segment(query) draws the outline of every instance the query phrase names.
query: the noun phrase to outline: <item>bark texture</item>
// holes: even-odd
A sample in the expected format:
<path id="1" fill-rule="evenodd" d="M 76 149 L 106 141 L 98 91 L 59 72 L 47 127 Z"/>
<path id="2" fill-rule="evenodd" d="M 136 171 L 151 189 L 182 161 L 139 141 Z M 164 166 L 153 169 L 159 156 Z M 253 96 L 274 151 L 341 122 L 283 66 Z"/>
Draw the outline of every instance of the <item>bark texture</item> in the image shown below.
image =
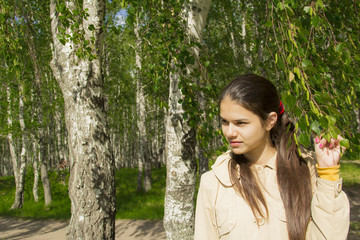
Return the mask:
<path id="1" fill-rule="evenodd" d="M 53 57 L 51 64 L 54 75 L 58 81 L 63 94 L 65 106 L 65 119 L 67 130 L 70 155 L 70 169 L 69 192 L 72 214 L 67 234 L 67 239 L 115 239 L 115 200 L 114 161 L 110 147 L 110 142 L 107 127 L 103 91 L 103 82 L 100 56 L 102 28 L 105 11 L 105 1 L 99 1 L 83 0 L 83 9 L 87 9 L 88 17 L 81 20 L 81 27 L 83 27 L 85 39 L 95 38 L 95 44 L 92 48 L 92 53 L 98 57 L 91 61 L 87 58 L 79 59 L 74 52 L 80 47 L 70 41 L 63 45 L 57 40 L 59 21 L 56 9 L 56 0 L 51 0 L 50 11 L 53 42 Z M 68 9 L 73 10 L 75 6 L 74 2 L 66 2 Z M 93 31 L 89 30 L 89 26 L 94 27 Z M 66 30 L 71 34 L 70 28 Z"/>
<path id="2" fill-rule="evenodd" d="M 24 112 L 24 105 L 22 92 L 23 92 L 21 84 L 20 83 L 19 104 L 19 120 L 21 131 L 22 131 L 20 161 L 18 162 L 15 144 L 13 140 L 13 137 L 10 129 L 8 136 L 9 145 L 12 161 L 16 188 L 14 202 L 10 209 L 21 209 L 23 205 L 24 199 L 25 174 L 26 166 L 26 143 L 25 145 L 26 139 L 25 131 Z M 11 130 L 12 124 L 11 98 L 10 95 L 10 89 L 8 86 L 7 91 L 7 100 L 9 104 L 8 113 L 8 125 Z"/>
<path id="3" fill-rule="evenodd" d="M 141 38 L 139 32 L 139 20 L 137 15 L 136 17 L 136 24 L 134 27 L 134 32 L 136 37 L 135 44 L 135 50 L 136 66 L 138 70 L 137 75 L 137 88 L 136 95 L 137 117 L 137 122 L 139 143 L 138 150 L 138 181 L 137 190 L 139 191 L 144 190 L 145 192 L 151 190 L 151 164 L 149 155 L 149 151 L 147 135 L 146 130 L 146 99 L 144 89 L 144 85 L 141 76 L 140 72 L 142 68 L 141 61 Z M 143 170 L 144 168 L 144 181 L 142 181 L 142 176 Z"/>
<path id="4" fill-rule="evenodd" d="M 34 71 L 35 79 L 35 91 L 36 95 L 35 98 L 38 106 L 37 111 L 37 120 L 39 124 L 39 129 L 37 134 L 39 141 L 39 157 L 41 173 L 41 179 L 43 184 L 44 192 L 45 205 L 48 206 L 52 203 L 51 186 L 48 176 L 47 167 L 50 158 L 45 158 L 50 155 L 46 153 L 46 136 L 43 124 L 43 106 L 41 98 L 42 94 L 41 90 L 42 78 L 42 73 L 41 69 L 39 65 L 34 41 L 33 36 L 30 32 L 30 29 L 32 29 L 31 25 L 26 13 L 24 11 L 23 15 L 26 20 L 27 28 L 25 28 L 25 35 L 27 39 L 28 48 Z M 37 183 L 34 182 L 34 190 Z"/>
<path id="5" fill-rule="evenodd" d="M 180 240 L 193 239 L 194 227 L 194 200 L 196 180 L 196 173 L 195 150 L 196 143 L 195 132 L 183 118 L 184 110 L 178 100 L 185 98 L 179 88 L 179 73 L 175 71 L 170 75 L 169 106 L 166 122 L 166 147 L 167 169 L 167 175 L 165 199 L 164 226 L 166 233 L 167 239 L 178 239 Z M 186 34 L 188 38 L 196 41 L 200 41 L 205 24 L 211 1 L 199 1 L 191 1 L 184 6 L 184 18 L 187 24 L 186 29 Z M 193 54 L 198 55 L 197 49 L 189 49 Z M 190 74 L 191 71 L 190 67 L 188 73 Z"/>

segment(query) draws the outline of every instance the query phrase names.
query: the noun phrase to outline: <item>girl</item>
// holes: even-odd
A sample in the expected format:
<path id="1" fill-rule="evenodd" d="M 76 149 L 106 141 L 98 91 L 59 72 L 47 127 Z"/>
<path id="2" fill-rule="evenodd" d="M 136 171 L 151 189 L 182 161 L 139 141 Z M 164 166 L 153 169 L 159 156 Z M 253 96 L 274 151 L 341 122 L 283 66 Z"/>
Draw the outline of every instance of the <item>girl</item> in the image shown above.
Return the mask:
<path id="1" fill-rule="evenodd" d="M 195 240 L 228 239 L 240 240 L 257 239 L 289 239 L 294 240 L 317 239 L 346 239 L 349 226 L 349 203 L 346 195 L 342 190 L 342 181 L 339 177 L 340 146 L 339 141 L 343 138 L 333 139 L 329 142 L 318 137 L 315 140 L 315 154 L 302 150 L 302 156 L 298 154 L 297 147 L 293 137 L 294 127 L 288 118 L 274 85 L 265 78 L 251 74 L 247 74 L 233 80 L 223 91 L 220 97 L 220 115 L 223 134 L 231 146 L 231 150 L 218 157 L 211 170 L 202 175 L 197 199 L 195 229 Z"/>

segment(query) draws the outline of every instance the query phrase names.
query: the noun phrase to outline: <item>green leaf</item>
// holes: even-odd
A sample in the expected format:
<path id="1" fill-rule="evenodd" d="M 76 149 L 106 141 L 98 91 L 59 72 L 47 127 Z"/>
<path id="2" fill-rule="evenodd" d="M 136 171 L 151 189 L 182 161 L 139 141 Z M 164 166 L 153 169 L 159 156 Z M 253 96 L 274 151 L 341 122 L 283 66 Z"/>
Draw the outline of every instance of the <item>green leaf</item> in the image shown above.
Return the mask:
<path id="1" fill-rule="evenodd" d="M 300 143 L 306 147 L 307 147 L 311 144 L 310 137 L 309 135 L 305 133 L 301 133 L 298 139 L 299 143 Z"/>
<path id="2" fill-rule="evenodd" d="M 93 24 L 90 24 L 88 28 L 88 30 L 92 31 L 96 29 L 95 28 Z"/>
<path id="3" fill-rule="evenodd" d="M 294 72 L 300 80 L 301 76 L 300 69 L 297 67 L 294 68 Z"/>
<path id="4" fill-rule="evenodd" d="M 320 8 L 324 8 L 324 6 L 322 0 L 317 0 L 316 5 L 320 7 Z"/>
<path id="5" fill-rule="evenodd" d="M 314 101 L 310 101 L 310 107 L 312 112 L 317 116 L 319 116 L 320 115 L 318 109 L 316 108 L 314 103 L 312 102 Z"/>
<path id="6" fill-rule="evenodd" d="M 304 131 L 306 130 L 307 126 L 306 120 L 305 120 L 304 116 L 300 118 L 298 122 L 299 128 Z"/>
<path id="7" fill-rule="evenodd" d="M 340 146 L 347 148 L 349 148 L 349 144 L 350 146 L 349 141 L 348 139 L 342 139 L 340 142 Z"/>
<path id="8" fill-rule="evenodd" d="M 287 106 L 291 109 L 295 106 L 296 102 L 297 97 L 296 99 L 296 97 L 292 95 L 288 95 L 287 97 L 286 95 L 285 102 L 286 106 Z"/>
<path id="9" fill-rule="evenodd" d="M 310 66 L 313 66 L 313 64 L 310 60 L 306 59 L 304 59 L 301 64 L 302 64 L 303 67 L 306 68 Z"/>
<path id="10" fill-rule="evenodd" d="M 332 116 L 328 116 L 330 115 L 326 116 L 327 120 L 328 120 L 329 126 L 334 126 L 336 122 L 336 118 Z"/>
<path id="11" fill-rule="evenodd" d="M 76 9 L 72 11 L 72 13 L 74 16 L 78 16 L 80 12 L 78 11 L 80 10 Z"/>
<path id="12" fill-rule="evenodd" d="M 319 122 L 318 121 L 314 121 L 313 123 L 312 121 L 311 127 L 310 125 L 312 131 L 314 132 L 319 136 L 321 135 L 321 131 Z"/>

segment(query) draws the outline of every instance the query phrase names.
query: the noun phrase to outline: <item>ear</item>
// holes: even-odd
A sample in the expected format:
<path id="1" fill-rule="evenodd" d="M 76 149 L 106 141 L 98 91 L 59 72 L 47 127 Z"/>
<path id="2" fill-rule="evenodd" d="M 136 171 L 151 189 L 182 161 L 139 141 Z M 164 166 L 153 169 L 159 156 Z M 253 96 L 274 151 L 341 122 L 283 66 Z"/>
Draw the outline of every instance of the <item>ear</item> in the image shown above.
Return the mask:
<path id="1" fill-rule="evenodd" d="M 278 115 L 277 117 L 277 113 L 273 112 L 272 112 L 270 113 L 269 113 L 266 124 L 266 130 L 270 131 L 273 128 L 277 121 Z"/>

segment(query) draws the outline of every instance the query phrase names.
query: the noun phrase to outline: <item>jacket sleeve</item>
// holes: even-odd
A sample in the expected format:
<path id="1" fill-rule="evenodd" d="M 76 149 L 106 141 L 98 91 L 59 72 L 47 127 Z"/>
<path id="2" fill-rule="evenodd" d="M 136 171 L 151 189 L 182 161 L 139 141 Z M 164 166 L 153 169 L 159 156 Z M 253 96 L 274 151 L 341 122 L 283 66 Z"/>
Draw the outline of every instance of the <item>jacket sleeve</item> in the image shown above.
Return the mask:
<path id="1" fill-rule="evenodd" d="M 194 240 L 218 240 L 219 238 L 218 229 L 217 231 L 215 216 L 215 204 L 217 193 L 219 183 L 212 171 L 203 174 L 200 181 L 200 186 L 198 191 L 196 207 L 195 220 L 195 231 Z"/>
<path id="2" fill-rule="evenodd" d="M 311 207 L 311 215 L 312 219 L 309 224 L 307 231 L 307 240 L 341 240 L 347 238 L 350 222 L 350 208 L 348 199 L 346 195 L 342 190 L 342 181 L 341 177 L 338 181 L 329 181 L 317 177 L 316 187 L 313 196 Z"/>

